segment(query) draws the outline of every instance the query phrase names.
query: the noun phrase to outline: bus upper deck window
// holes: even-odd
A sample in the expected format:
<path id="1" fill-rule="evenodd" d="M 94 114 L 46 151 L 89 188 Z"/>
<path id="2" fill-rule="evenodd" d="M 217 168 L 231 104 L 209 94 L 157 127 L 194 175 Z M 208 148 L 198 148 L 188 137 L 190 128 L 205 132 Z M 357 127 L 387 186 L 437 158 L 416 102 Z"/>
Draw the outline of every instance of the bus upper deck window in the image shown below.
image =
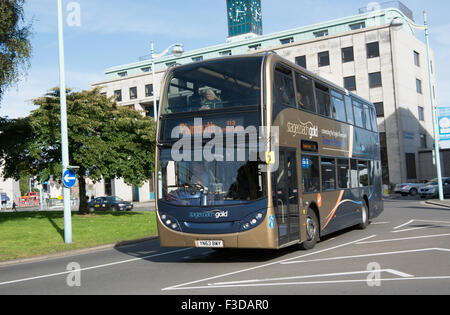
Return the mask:
<path id="1" fill-rule="evenodd" d="M 328 87 L 322 85 L 318 83 L 315 84 L 316 88 L 316 97 L 318 110 L 319 114 L 327 117 L 331 117 L 331 111 L 330 96 Z"/>
<path id="2" fill-rule="evenodd" d="M 294 88 L 292 75 L 292 71 L 284 68 L 285 67 L 278 66 L 275 72 L 274 85 L 275 99 L 278 106 L 286 106 L 296 108 Z"/>
<path id="3" fill-rule="evenodd" d="M 309 78 L 300 73 L 296 72 L 295 81 L 296 79 L 296 88 L 297 94 L 296 98 L 299 109 L 301 109 L 315 113 L 316 113 L 315 101 L 314 100 L 313 81 Z"/>

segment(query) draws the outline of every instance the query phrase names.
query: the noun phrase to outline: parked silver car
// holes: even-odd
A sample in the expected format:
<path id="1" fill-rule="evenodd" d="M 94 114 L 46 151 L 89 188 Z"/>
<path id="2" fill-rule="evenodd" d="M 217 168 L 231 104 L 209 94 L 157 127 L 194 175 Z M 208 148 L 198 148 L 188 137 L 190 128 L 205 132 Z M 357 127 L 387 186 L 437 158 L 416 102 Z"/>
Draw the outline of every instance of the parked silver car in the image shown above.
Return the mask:
<path id="1" fill-rule="evenodd" d="M 425 184 L 421 183 L 406 183 L 402 184 L 399 184 L 395 186 L 395 188 L 394 192 L 397 193 L 402 194 L 402 196 L 406 196 L 408 195 L 415 196 L 419 193 L 419 189 L 425 186 Z"/>
<path id="2" fill-rule="evenodd" d="M 425 186 L 419 189 L 419 193 L 421 197 L 421 198 L 425 199 L 426 198 L 437 198 L 439 193 L 438 190 L 438 180 L 437 178 L 432 180 L 425 184 Z M 444 195 L 450 195 L 450 178 L 446 177 L 444 177 L 443 179 L 442 177 L 443 187 L 443 191 Z"/>

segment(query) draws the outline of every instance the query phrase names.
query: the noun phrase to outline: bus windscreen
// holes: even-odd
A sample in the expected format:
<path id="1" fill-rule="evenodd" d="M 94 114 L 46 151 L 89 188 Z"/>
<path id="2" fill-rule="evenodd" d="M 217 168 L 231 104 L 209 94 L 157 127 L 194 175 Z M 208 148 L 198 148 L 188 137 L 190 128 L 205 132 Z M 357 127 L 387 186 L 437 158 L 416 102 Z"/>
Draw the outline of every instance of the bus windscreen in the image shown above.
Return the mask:
<path id="1" fill-rule="evenodd" d="M 227 59 L 207 61 L 186 66 L 175 69 L 171 74 L 168 81 L 169 83 L 166 88 L 162 114 L 165 115 L 181 113 L 198 112 L 259 105 L 261 96 L 261 73 L 262 57 L 244 57 L 237 59 Z"/>

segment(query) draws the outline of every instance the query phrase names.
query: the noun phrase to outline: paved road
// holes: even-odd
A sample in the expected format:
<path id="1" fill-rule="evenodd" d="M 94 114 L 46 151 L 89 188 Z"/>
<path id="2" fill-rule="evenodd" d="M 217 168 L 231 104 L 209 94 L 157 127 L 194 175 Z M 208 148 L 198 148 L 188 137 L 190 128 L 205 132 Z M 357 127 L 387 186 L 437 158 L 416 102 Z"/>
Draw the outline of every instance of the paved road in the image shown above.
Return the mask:
<path id="1" fill-rule="evenodd" d="M 209 249 L 179 248 L 170 249 L 160 248 L 158 239 L 137 244 L 80 255 L 24 264 L 0 267 L 0 295 L 11 294 L 144 294 L 167 295 L 227 295 L 242 294 L 246 295 L 311 294 L 450 294 L 450 209 L 431 206 L 417 200 L 392 200 L 385 203 L 385 212 L 364 231 L 351 229 L 324 239 L 313 251 L 302 251 L 292 248 L 276 251 L 251 251 L 237 250 L 218 252 Z"/>

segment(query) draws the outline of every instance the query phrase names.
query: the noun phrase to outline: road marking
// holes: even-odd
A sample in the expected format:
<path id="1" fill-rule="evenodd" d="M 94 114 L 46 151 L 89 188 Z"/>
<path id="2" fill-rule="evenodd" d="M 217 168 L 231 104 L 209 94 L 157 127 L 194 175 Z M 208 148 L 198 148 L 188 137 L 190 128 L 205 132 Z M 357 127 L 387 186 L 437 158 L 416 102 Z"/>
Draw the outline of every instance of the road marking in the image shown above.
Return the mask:
<path id="1" fill-rule="evenodd" d="M 411 220 L 399 226 L 395 227 L 394 226 L 394 230 L 398 229 L 411 223 L 415 221 L 413 220 Z"/>
<path id="2" fill-rule="evenodd" d="M 392 222 L 372 222 L 371 225 L 378 225 L 389 224 Z"/>
<path id="3" fill-rule="evenodd" d="M 177 250 L 142 257 L 121 261 L 105 264 L 94 266 L 84 268 L 77 270 L 78 272 L 96 269 L 108 267 L 121 264 L 147 259 L 180 252 L 190 250 L 193 248 L 184 248 Z M 50 274 L 33 277 L 26 278 L 15 280 L 10 281 L 0 282 L 0 286 L 10 284 L 23 282 L 40 279 L 52 277 L 62 275 L 68 274 L 73 272 L 73 270 L 69 270 L 71 271 L 67 271 Z"/>
<path id="4" fill-rule="evenodd" d="M 255 283 L 273 281 L 279 281 L 299 279 L 317 278 L 328 277 L 332 277 L 352 275 L 367 274 L 374 273 L 370 269 L 369 271 L 365 270 L 364 271 L 346 272 L 337 273 L 321 274 L 312 275 L 298 276 L 286 277 L 274 278 L 260 279 L 246 280 L 238 281 L 220 282 L 211 284 L 207 284 L 211 286 L 222 285 L 233 285 L 238 284 Z M 415 276 L 392 269 L 382 269 L 376 272 L 384 272 L 396 275 L 402 277 L 413 277 Z"/>
<path id="5" fill-rule="evenodd" d="M 391 232 L 394 233 L 398 233 L 410 231 L 417 230 L 432 228 L 439 228 L 450 227 L 450 226 L 446 226 L 444 225 L 442 226 L 430 226 L 418 227 L 406 229 L 394 231 Z"/>
<path id="6" fill-rule="evenodd" d="M 183 289 L 182 287 L 201 282 L 208 281 L 219 278 L 233 275 L 262 268 L 282 263 L 287 261 L 301 258 L 321 253 L 339 248 L 353 244 L 359 242 L 376 237 L 376 234 L 359 240 L 357 240 L 321 250 L 296 257 L 291 258 L 262 265 L 244 269 L 211 277 L 203 279 L 185 283 L 161 289 L 163 291 Z"/>
<path id="7" fill-rule="evenodd" d="M 431 235 L 423 236 L 411 237 L 392 239 L 381 240 L 369 241 L 365 241 L 357 243 L 356 244 L 356 245 L 365 244 L 380 243 L 385 242 L 389 242 L 400 241 L 417 239 L 430 238 L 441 237 L 450 236 L 450 234 L 439 234 L 437 235 Z"/>
<path id="8" fill-rule="evenodd" d="M 434 251 L 439 251 L 450 252 L 450 249 L 436 248 L 427 248 L 423 249 L 409 250 L 401 251 L 385 252 L 370 254 L 347 256 L 336 257 L 317 259 L 311 260 L 289 261 L 291 262 L 282 262 L 282 264 L 289 264 L 304 263 L 315 262 L 324 261 L 341 260 L 357 258 L 361 258 L 379 256 L 394 255 L 398 254 L 413 253 L 417 252 Z"/>
<path id="9" fill-rule="evenodd" d="M 361 279 L 359 280 L 339 280 L 321 281 L 299 282 L 263 283 L 242 284 L 236 285 L 228 285 L 208 286 L 188 287 L 176 288 L 172 288 L 178 290 L 184 290 L 207 289 L 232 288 L 237 287 L 252 287 L 275 286 L 300 285 L 311 285 L 332 284 L 355 283 L 367 283 L 368 279 Z M 382 282 L 395 281 L 406 281 L 417 280 L 415 281 L 424 280 L 445 280 L 450 279 L 450 276 L 432 276 L 428 277 L 411 277 L 389 278 L 382 278 L 378 280 Z"/>

